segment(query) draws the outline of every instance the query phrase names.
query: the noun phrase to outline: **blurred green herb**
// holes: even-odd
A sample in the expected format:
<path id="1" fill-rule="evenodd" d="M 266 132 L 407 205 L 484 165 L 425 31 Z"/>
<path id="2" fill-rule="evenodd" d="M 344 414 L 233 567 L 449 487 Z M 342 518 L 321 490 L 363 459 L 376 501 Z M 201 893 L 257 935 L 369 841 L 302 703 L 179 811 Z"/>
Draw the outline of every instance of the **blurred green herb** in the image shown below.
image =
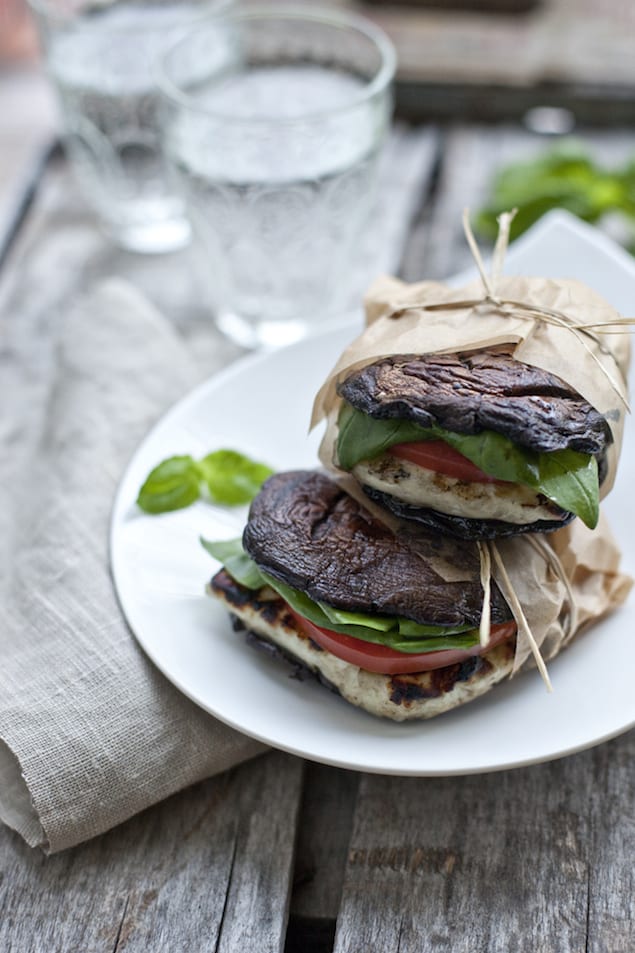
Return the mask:
<path id="1" fill-rule="evenodd" d="M 595 162 L 581 144 L 574 140 L 563 140 L 557 147 L 531 160 L 511 164 L 499 170 L 493 179 L 489 201 L 476 215 L 475 226 L 483 236 L 494 240 L 498 234 L 497 216 L 513 207 L 518 210 L 511 227 L 511 239 L 516 238 L 532 225 L 546 212 L 554 208 L 564 208 L 589 223 L 595 223 L 608 213 L 620 213 L 633 229 L 635 236 L 635 160 L 631 160 L 622 167 L 614 170 L 605 169 Z"/>
<path id="2" fill-rule="evenodd" d="M 203 496 L 207 496 L 212 502 L 227 505 L 238 505 L 250 502 L 259 490 L 262 484 L 274 471 L 265 464 L 254 461 L 234 450 L 220 449 L 209 454 L 197 461 L 191 456 L 174 456 L 163 461 L 150 472 L 139 492 L 137 499 L 138 506 L 148 514 L 159 514 L 187 507 Z"/>

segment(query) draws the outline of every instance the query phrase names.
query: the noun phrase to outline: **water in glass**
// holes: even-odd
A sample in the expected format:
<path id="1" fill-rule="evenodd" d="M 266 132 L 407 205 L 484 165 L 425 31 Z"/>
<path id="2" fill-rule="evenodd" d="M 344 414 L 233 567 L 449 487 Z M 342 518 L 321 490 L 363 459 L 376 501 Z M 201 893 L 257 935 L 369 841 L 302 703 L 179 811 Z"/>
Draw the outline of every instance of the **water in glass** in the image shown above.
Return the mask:
<path id="1" fill-rule="evenodd" d="M 48 67 L 58 88 L 64 119 L 66 143 L 84 192 L 112 232 L 128 247 L 149 251 L 179 246 L 188 239 L 189 229 L 171 172 L 162 155 L 160 139 L 159 98 L 153 75 L 153 65 L 158 55 L 178 37 L 178 28 L 193 18 L 200 5 L 175 2 L 170 4 L 116 5 L 84 17 L 80 25 L 49 35 Z"/>
<path id="2" fill-rule="evenodd" d="M 350 269 L 351 248 L 369 211 L 373 190 L 378 143 L 376 111 L 366 101 L 352 111 L 349 104 L 364 83 L 355 75 L 312 64 L 281 64 L 235 72 L 222 81 L 198 90 L 197 102 L 209 112 L 206 122 L 183 110 L 170 136 L 172 157 L 186 192 L 190 215 L 209 251 L 209 278 L 220 327 L 245 344 L 279 344 L 295 339 L 316 312 L 325 317 L 342 299 L 342 286 Z"/>

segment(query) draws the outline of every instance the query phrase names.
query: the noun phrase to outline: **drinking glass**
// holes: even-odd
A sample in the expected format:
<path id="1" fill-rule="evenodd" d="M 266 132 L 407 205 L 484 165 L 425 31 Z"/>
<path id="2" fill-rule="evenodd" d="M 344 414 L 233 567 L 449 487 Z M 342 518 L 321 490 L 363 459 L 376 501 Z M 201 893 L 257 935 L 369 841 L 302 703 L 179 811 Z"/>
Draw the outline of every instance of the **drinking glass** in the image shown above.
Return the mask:
<path id="1" fill-rule="evenodd" d="M 169 48 L 187 27 L 233 7 L 232 0 L 117 0 L 113 3 L 96 0 L 30 0 L 38 22 L 49 73 L 56 87 L 61 108 L 65 145 L 82 191 L 110 235 L 123 247 L 142 252 L 164 252 L 184 245 L 190 237 L 190 227 L 170 169 L 162 154 L 159 121 L 159 96 L 152 71 L 159 55 Z"/>
<path id="2" fill-rule="evenodd" d="M 352 265 L 362 229 L 368 224 L 380 148 L 390 121 L 395 53 L 385 34 L 361 17 L 310 7 L 258 7 L 223 15 L 183 37 L 161 60 L 157 81 L 165 98 L 164 137 L 165 151 L 179 179 L 193 225 L 200 236 L 216 323 L 226 335 L 246 347 L 274 347 L 294 341 L 335 320 L 350 301 Z"/>

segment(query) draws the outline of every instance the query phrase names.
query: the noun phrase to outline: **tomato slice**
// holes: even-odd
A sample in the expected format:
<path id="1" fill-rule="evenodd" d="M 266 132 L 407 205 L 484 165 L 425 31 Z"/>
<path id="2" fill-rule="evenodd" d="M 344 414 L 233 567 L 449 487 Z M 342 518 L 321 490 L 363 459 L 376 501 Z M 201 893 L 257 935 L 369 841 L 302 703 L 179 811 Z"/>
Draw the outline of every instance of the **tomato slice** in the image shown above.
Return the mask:
<path id="1" fill-rule="evenodd" d="M 490 641 L 485 649 L 479 644 L 467 650 L 444 650 L 422 653 L 406 654 L 383 645 L 369 642 L 319 627 L 297 613 L 288 606 L 289 611 L 305 634 L 324 649 L 341 659 L 368 671 L 383 674 L 401 674 L 428 671 L 463 662 L 469 658 L 487 651 L 502 642 L 512 638 L 516 631 L 515 621 L 491 626 Z"/>
<path id="2" fill-rule="evenodd" d="M 439 472 L 466 482 L 501 483 L 506 482 L 497 479 L 487 474 L 456 450 L 441 440 L 431 440 L 396 444 L 389 448 L 389 452 L 395 456 L 425 468 Z"/>

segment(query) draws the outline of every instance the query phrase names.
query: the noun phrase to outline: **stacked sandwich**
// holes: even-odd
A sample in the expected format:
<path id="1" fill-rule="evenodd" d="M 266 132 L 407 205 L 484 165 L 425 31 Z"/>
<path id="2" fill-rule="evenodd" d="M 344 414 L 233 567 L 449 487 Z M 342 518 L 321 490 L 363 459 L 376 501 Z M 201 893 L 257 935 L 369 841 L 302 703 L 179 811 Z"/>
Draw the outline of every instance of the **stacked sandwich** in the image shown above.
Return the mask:
<path id="1" fill-rule="evenodd" d="M 343 354 L 315 400 L 314 421 L 328 418 L 319 457 L 327 471 L 284 472 L 269 479 L 252 505 L 242 542 L 215 549 L 225 566 L 212 580 L 211 591 L 225 602 L 238 625 L 312 671 L 354 705 L 395 720 L 431 717 L 483 694 L 503 678 L 534 662 L 548 681 L 544 661 L 556 655 L 586 623 L 624 601 L 631 583 L 618 572 L 619 553 L 599 512 L 599 501 L 613 485 L 626 406 L 627 337 L 608 333 L 620 318 L 596 295 L 576 283 L 502 278 L 495 288 L 453 290 L 430 282 L 412 286 L 385 280 L 369 295 L 367 329 Z"/>

